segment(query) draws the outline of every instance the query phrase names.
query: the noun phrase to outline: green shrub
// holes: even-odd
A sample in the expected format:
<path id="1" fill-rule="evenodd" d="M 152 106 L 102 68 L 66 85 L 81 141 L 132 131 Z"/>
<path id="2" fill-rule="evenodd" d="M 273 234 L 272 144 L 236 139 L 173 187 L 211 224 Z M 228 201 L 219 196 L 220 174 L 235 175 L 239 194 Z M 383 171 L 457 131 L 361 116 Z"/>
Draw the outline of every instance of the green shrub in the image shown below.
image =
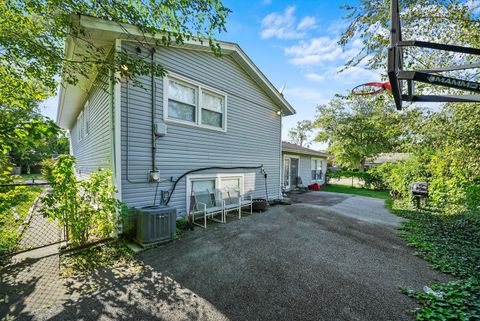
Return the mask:
<path id="1" fill-rule="evenodd" d="M 67 155 L 60 155 L 57 160 L 50 176 L 53 192 L 45 196 L 43 200 L 45 205 L 42 209 L 43 213 L 52 219 L 56 219 L 62 224 L 66 224 L 69 236 L 69 241 L 80 246 L 92 240 L 112 236 L 116 227 L 116 211 L 123 214 L 123 205 L 113 198 L 115 190 L 112 182 L 111 171 L 107 169 L 99 169 L 91 174 L 87 179 L 77 182 L 73 167 L 75 162 L 74 157 Z"/>
<path id="2" fill-rule="evenodd" d="M 42 177 L 46 180 L 50 182 L 54 181 L 54 178 L 52 173 L 55 165 L 55 159 L 51 158 L 46 158 L 48 159 L 44 159 L 41 163 L 41 171 Z"/>
<path id="3" fill-rule="evenodd" d="M 389 189 L 393 192 L 392 194 L 400 198 L 411 198 L 411 183 L 421 181 L 428 181 L 428 175 L 424 165 L 419 162 L 417 158 L 413 157 L 406 160 L 395 162 L 387 162 L 370 170 L 371 175 L 379 177 L 378 180 L 381 181 L 384 187 Z"/>

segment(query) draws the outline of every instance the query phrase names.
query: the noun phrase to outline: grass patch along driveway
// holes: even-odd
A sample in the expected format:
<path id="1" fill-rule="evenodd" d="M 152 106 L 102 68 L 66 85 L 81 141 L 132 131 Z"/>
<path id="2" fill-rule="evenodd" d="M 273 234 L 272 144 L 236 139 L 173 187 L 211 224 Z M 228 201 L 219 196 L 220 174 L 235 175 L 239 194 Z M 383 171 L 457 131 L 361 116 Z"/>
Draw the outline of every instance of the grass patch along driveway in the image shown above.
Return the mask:
<path id="1" fill-rule="evenodd" d="M 321 190 L 327 192 L 331 192 L 349 194 L 363 196 L 383 199 L 387 199 L 389 195 L 388 191 L 381 191 L 363 188 L 337 184 L 330 184 L 321 187 Z"/>
<path id="2" fill-rule="evenodd" d="M 391 224 L 388 211 L 384 208 L 385 222 L 370 222 L 370 218 L 349 217 L 322 207 L 308 204 L 295 204 L 288 206 L 277 206 L 264 213 L 237 220 L 229 220 L 228 224 L 210 224 L 207 230 L 199 228 L 185 234 L 181 239 L 142 253 L 137 256 L 142 268 L 133 274 L 126 273 L 126 269 L 100 269 L 83 282 L 75 282 L 76 288 L 70 291 L 81 295 L 62 304 L 37 313 L 33 319 L 46 320 L 66 320 L 73 319 L 96 320 L 334 320 L 413 320 L 414 316 L 408 312 L 416 307 L 415 301 L 399 292 L 399 284 L 418 290 L 430 282 L 444 282 L 444 274 L 429 269 L 425 261 L 411 254 L 413 250 L 397 236 Z M 355 199 L 381 201 L 372 198 L 348 197 L 349 203 Z"/>

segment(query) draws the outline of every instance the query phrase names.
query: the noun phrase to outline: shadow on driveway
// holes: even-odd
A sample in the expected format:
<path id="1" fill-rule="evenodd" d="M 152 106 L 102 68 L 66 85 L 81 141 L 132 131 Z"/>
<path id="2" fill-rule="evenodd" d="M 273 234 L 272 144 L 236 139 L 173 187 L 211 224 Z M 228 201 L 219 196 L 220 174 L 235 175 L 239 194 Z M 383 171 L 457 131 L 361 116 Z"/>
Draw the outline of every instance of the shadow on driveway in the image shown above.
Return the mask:
<path id="1" fill-rule="evenodd" d="M 85 279 L 72 282 L 69 286 L 73 298 L 64 304 L 36 314 L 35 319 L 52 320 L 268 320 L 413 320 L 413 315 L 407 312 L 415 307 L 415 302 L 398 292 L 398 285 L 419 289 L 430 282 L 440 282 L 446 280 L 444 275 L 429 269 L 425 261 L 412 255 L 413 250 L 397 237 L 393 228 L 332 213 L 312 205 L 297 204 L 289 206 L 277 206 L 262 214 L 258 214 L 223 225 L 212 224 L 207 230 L 197 229 L 179 240 L 142 253 L 137 257 L 141 265 L 140 269 L 129 266 L 99 271 Z M 31 315 L 23 319 L 32 319 Z"/>

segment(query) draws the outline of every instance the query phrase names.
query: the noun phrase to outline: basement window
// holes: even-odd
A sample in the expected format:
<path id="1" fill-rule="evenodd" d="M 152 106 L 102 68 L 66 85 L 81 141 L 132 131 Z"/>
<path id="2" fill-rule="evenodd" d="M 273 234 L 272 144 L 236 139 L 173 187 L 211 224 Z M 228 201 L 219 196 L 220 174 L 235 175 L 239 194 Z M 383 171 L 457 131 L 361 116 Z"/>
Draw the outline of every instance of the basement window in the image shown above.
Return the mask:
<path id="1" fill-rule="evenodd" d="M 186 181 L 187 186 L 186 187 L 187 194 L 186 205 L 187 213 L 190 213 L 193 207 L 193 193 L 198 192 L 203 192 L 208 191 L 213 199 L 214 195 L 215 189 L 224 190 L 239 190 L 242 195 L 244 191 L 244 174 L 240 173 L 219 173 L 217 174 L 196 174 L 188 175 Z"/>

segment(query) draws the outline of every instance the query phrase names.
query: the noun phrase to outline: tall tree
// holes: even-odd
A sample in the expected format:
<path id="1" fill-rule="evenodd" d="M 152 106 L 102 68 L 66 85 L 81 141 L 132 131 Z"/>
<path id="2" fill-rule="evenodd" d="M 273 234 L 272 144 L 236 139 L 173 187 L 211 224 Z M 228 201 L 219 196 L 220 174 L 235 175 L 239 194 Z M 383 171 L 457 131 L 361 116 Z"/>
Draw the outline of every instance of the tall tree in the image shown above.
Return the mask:
<path id="1" fill-rule="evenodd" d="M 425 40 L 433 42 L 478 47 L 480 40 L 480 15 L 478 10 L 480 6 L 479 1 L 465 1 L 455 0 L 451 1 L 435 0 L 398 0 L 401 8 L 402 32 L 405 40 Z M 357 39 L 361 40 L 363 44 L 362 49 L 346 64 L 346 68 L 358 65 L 365 65 L 373 69 L 386 70 L 387 53 L 389 42 L 390 18 L 390 1 L 378 0 L 360 0 L 357 5 L 346 5 L 342 8 L 347 12 L 345 19 L 350 23 L 341 36 L 339 43 L 344 46 Z M 409 48 L 405 57 L 404 64 L 406 68 L 419 68 L 426 69 L 464 62 L 471 62 L 475 57 L 452 53 L 421 49 Z"/>
<path id="2" fill-rule="evenodd" d="M 89 38 L 89 34 L 84 28 L 73 23 L 73 14 L 83 14 L 108 20 L 120 24 L 125 23 L 137 26 L 145 37 L 137 37 L 139 44 L 146 44 L 148 36 L 162 35 L 154 38 L 157 44 L 168 45 L 172 43 L 181 44 L 188 40 L 196 40 L 208 42 L 213 52 L 220 55 L 220 48 L 213 38 L 217 33 L 225 31 L 226 17 L 230 10 L 222 5 L 221 0 L 154 1 L 132 0 L 100 1 L 76 0 L 8 0 L 0 2 L 0 80 L 0 106 L 16 106 L 22 101 L 25 106 L 29 99 L 39 100 L 53 94 L 58 87 L 58 76 L 68 83 L 75 84 L 81 76 L 89 76 L 94 71 L 100 71 L 106 75 L 108 71 L 119 72 L 134 79 L 140 75 L 151 72 L 152 68 L 151 63 L 139 57 L 132 57 L 125 54 L 116 55 L 113 60 L 107 55 L 109 49 L 95 44 Z M 69 58 L 64 51 L 64 42 L 68 36 L 75 42 L 83 45 L 85 52 Z M 155 64 L 153 68 L 155 75 L 163 76 L 164 71 L 161 65 Z"/>
<path id="3" fill-rule="evenodd" d="M 393 151 L 400 143 L 402 133 L 401 114 L 394 112 L 391 103 L 387 101 L 385 96 L 380 96 L 369 101 L 370 106 L 366 108 L 365 104 L 351 97 L 341 97 L 337 96 L 327 104 L 317 106 L 317 118 L 314 125 L 320 131 L 314 140 L 329 144 L 328 150 L 334 157 L 335 162 L 344 167 L 363 171 L 366 159 L 375 156 L 380 153 Z"/>
<path id="4" fill-rule="evenodd" d="M 69 150 L 69 141 L 64 132 L 60 132 L 57 134 L 52 134 L 47 136 L 42 139 L 33 140 L 29 145 L 20 144 L 15 148 L 13 148 L 9 155 L 12 163 L 16 166 L 22 167 L 22 172 L 26 173 L 30 172 L 31 167 L 37 166 L 38 167 L 43 160 L 51 157 L 55 154 L 68 154 Z"/>
<path id="5" fill-rule="evenodd" d="M 289 141 L 294 144 L 304 147 L 308 147 L 311 143 L 310 139 L 310 135 L 312 131 L 313 127 L 312 121 L 308 120 L 302 120 L 304 121 L 299 121 L 297 122 L 295 127 L 291 128 L 288 132 Z"/>
<path id="6" fill-rule="evenodd" d="M 90 77 L 94 71 L 104 74 L 113 74 L 117 72 L 134 80 L 139 76 L 153 72 L 156 76 L 163 76 L 164 70 L 161 65 L 149 62 L 141 58 L 124 54 L 116 55 L 113 59 L 107 54 L 109 49 L 91 42 L 88 31 L 72 22 L 76 14 L 83 14 L 108 20 L 123 26 L 124 23 L 138 26 L 139 30 L 145 36 L 136 38 L 140 45 L 146 45 L 148 35 L 159 45 L 180 44 L 190 40 L 206 41 L 215 55 L 222 54 L 214 37 L 225 30 L 226 18 L 230 10 L 222 5 L 220 0 L 148 1 L 138 0 L 95 1 L 83 0 L 0 0 L 0 110 L 2 114 L 0 121 L 0 147 L 1 169 L 7 168 L 6 155 L 18 141 L 17 150 L 22 147 L 28 148 L 33 139 L 54 133 L 58 130 L 51 121 L 34 116 L 38 102 L 54 95 L 58 85 L 59 76 L 68 84 L 76 84 L 80 77 Z M 69 58 L 64 51 L 64 43 L 68 37 L 85 48 L 85 52 Z"/>

